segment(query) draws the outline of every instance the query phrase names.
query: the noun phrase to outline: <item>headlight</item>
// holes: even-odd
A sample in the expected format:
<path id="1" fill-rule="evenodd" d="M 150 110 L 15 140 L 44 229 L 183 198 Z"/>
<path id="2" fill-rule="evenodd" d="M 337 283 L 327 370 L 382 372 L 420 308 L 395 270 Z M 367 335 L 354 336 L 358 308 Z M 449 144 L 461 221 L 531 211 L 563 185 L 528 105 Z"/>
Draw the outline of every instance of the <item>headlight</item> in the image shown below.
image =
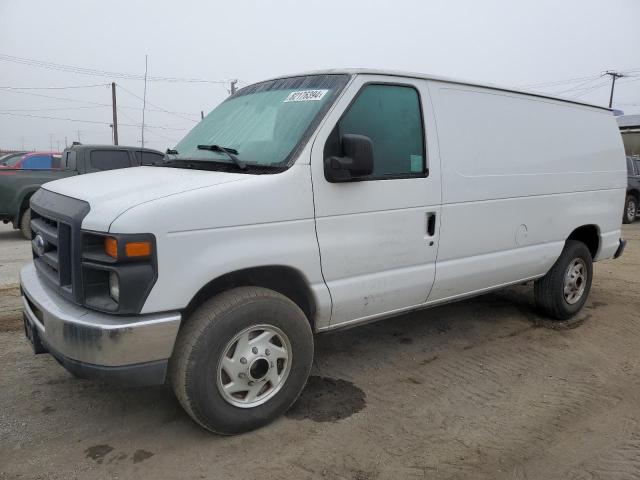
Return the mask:
<path id="1" fill-rule="evenodd" d="M 108 233 L 82 231 L 82 282 L 83 306 L 103 312 L 125 315 L 140 313 L 151 290 L 156 281 L 158 272 L 155 236 L 149 233 L 134 234 Z"/>
<path id="2" fill-rule="evenodd" d="M 120 295 L 119 288 L 119 279 L 117 274 L 112 270 L 109 274 L 109 291 L 110 295 L 114 301 L 119 302 Z"/>

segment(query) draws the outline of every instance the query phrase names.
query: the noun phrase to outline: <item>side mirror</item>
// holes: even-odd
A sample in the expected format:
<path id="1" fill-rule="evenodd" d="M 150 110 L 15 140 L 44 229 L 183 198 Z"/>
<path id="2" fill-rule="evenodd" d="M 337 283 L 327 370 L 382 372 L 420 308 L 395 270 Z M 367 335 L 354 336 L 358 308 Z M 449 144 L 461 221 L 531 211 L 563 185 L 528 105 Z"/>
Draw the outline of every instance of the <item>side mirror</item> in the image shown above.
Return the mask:
<path id="1" fill-rule="evenodd" d="M 346 134 L 341 137 L 342 157 L 332 156 L 325 159 L 325 175 L 328 181 L 333 182 L 345 182 L 372 174 L 374 162 L 373 145 L 370 138 L 362 135 L 350 134 Z"/>

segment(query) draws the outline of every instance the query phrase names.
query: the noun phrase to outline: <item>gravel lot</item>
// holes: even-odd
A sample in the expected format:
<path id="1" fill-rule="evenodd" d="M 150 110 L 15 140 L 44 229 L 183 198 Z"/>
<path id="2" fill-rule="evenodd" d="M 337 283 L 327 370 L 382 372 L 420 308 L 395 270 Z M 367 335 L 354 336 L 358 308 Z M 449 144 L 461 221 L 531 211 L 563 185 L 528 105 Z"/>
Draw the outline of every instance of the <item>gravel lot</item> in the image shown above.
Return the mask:
<path id="1" fill-rule="evenodd" d="M 537 315 L 532 305 L 532 288 L 519 286 L 475 299 L 318 337 L 313 376 L 301 398 L 286 417 L 256 432 L 229 438 L 211 435 L 191 422 L 167 388 L 124 389 L 72 378 L 47 355 L 33 356 L 20 330 L 17 290 L 5 286 L 14 281 L 18 263 L 29 256 L 28 245 L 17 233 L 0 230 L 0 309 L 0 463 L 0 478 L 100 479 L 104 478 L 333 479 L 473 478 L 478 479 L 640 479 L 640 275 L 640 223 L 624 228 L 629 244 L 622 259 L 598 263 L 590 300 L 581 314 L 571 323 L 549 323 Z"/>

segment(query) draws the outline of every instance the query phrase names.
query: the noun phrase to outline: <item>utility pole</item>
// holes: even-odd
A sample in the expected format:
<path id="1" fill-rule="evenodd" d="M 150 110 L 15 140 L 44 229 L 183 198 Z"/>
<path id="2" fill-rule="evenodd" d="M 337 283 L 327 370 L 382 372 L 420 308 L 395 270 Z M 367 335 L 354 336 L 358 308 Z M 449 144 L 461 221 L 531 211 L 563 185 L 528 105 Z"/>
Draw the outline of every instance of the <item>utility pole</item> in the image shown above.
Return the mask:
<path id="1" fill-rule="evenodd" d="M 59 154 L 60 150 L 60 142 L 59 140 L 55 141 L 57 142 L 57 151 Z"/>
<path id="2" fill-rule="evenodd" d="M 79 144 L 81 142 L 80 137 L 80 131 L 78 128 L 77 133 L 77 140 Z"/>
<path id="3" fill-rule="evenodd" d="M 65 136 L 65 148 L 69 147 L 68 146 L 67 136 Z"/>
<path id="4" fill-rule="evenodd" d="M 231 80 L 230 85 L 230 95 L 232 96 L 236 93 L 237 89 L 236 90 L 236 85 L 238 81 L 236 78 L 235 80 Z"/>
<path id="5" fill-rule="evenodd" d="M 624 75 L 614 71 L 608 71 L 604 73 L 604 75 L 608 75 L 612 77 L 612 81 L 611 88 L 609 103 L 609 108 L 613 107 L 612 106 L 613 97 L 615 84 L 617 78 L 621 78 L 625 76 Z"/>
<path id="6" fill-rule="evenodd" d="M 111 82 L 112 94 L 112 109 L 113 121 L 112 119 L 113 127 L 113 139 L 114 145 L 118 145 L 118 134 L 117 115 L 116 92 L 116 86 L 115 82 Z"/>
<path id="7" fill-rule="evenodd" d="M 144 87 L 143 102 L 142 121 L 141 144 L 141 148 L 144 148 L 144 133 L 145 115 L 146 101 L 147 79 L 147 77 L 148 55 L 145 55 L 145 64 Z"/>

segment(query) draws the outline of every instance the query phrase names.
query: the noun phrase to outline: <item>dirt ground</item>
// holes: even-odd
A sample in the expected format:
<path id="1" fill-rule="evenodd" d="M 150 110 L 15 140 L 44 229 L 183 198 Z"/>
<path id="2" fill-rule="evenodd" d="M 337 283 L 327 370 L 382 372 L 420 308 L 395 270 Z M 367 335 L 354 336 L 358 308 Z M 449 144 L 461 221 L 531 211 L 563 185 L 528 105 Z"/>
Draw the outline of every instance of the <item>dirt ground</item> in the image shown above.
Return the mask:
<path id="1" fill-rule="evenodd" d="M 531 286 L 520 286 L 474 299 L 318 337 L 312 378 L 299 401 L 285 417 L 256 432 L 229 438 L 208 434 L 189 419 L 167 388 L 124 389 L 72 378 L 48 355 L 33 356 L 20 330 L 16 288 L 0 290 L 0 372 L 0 478 L 95 479 L 111 478 L 258 479 L 469 479 L 640 479 L 640 222 L 623 230 L 630 242 L 622 259 L 598 263 L 589 303 L 576 320 L 568 324 L 546 322 L 533 310 Z"/>

